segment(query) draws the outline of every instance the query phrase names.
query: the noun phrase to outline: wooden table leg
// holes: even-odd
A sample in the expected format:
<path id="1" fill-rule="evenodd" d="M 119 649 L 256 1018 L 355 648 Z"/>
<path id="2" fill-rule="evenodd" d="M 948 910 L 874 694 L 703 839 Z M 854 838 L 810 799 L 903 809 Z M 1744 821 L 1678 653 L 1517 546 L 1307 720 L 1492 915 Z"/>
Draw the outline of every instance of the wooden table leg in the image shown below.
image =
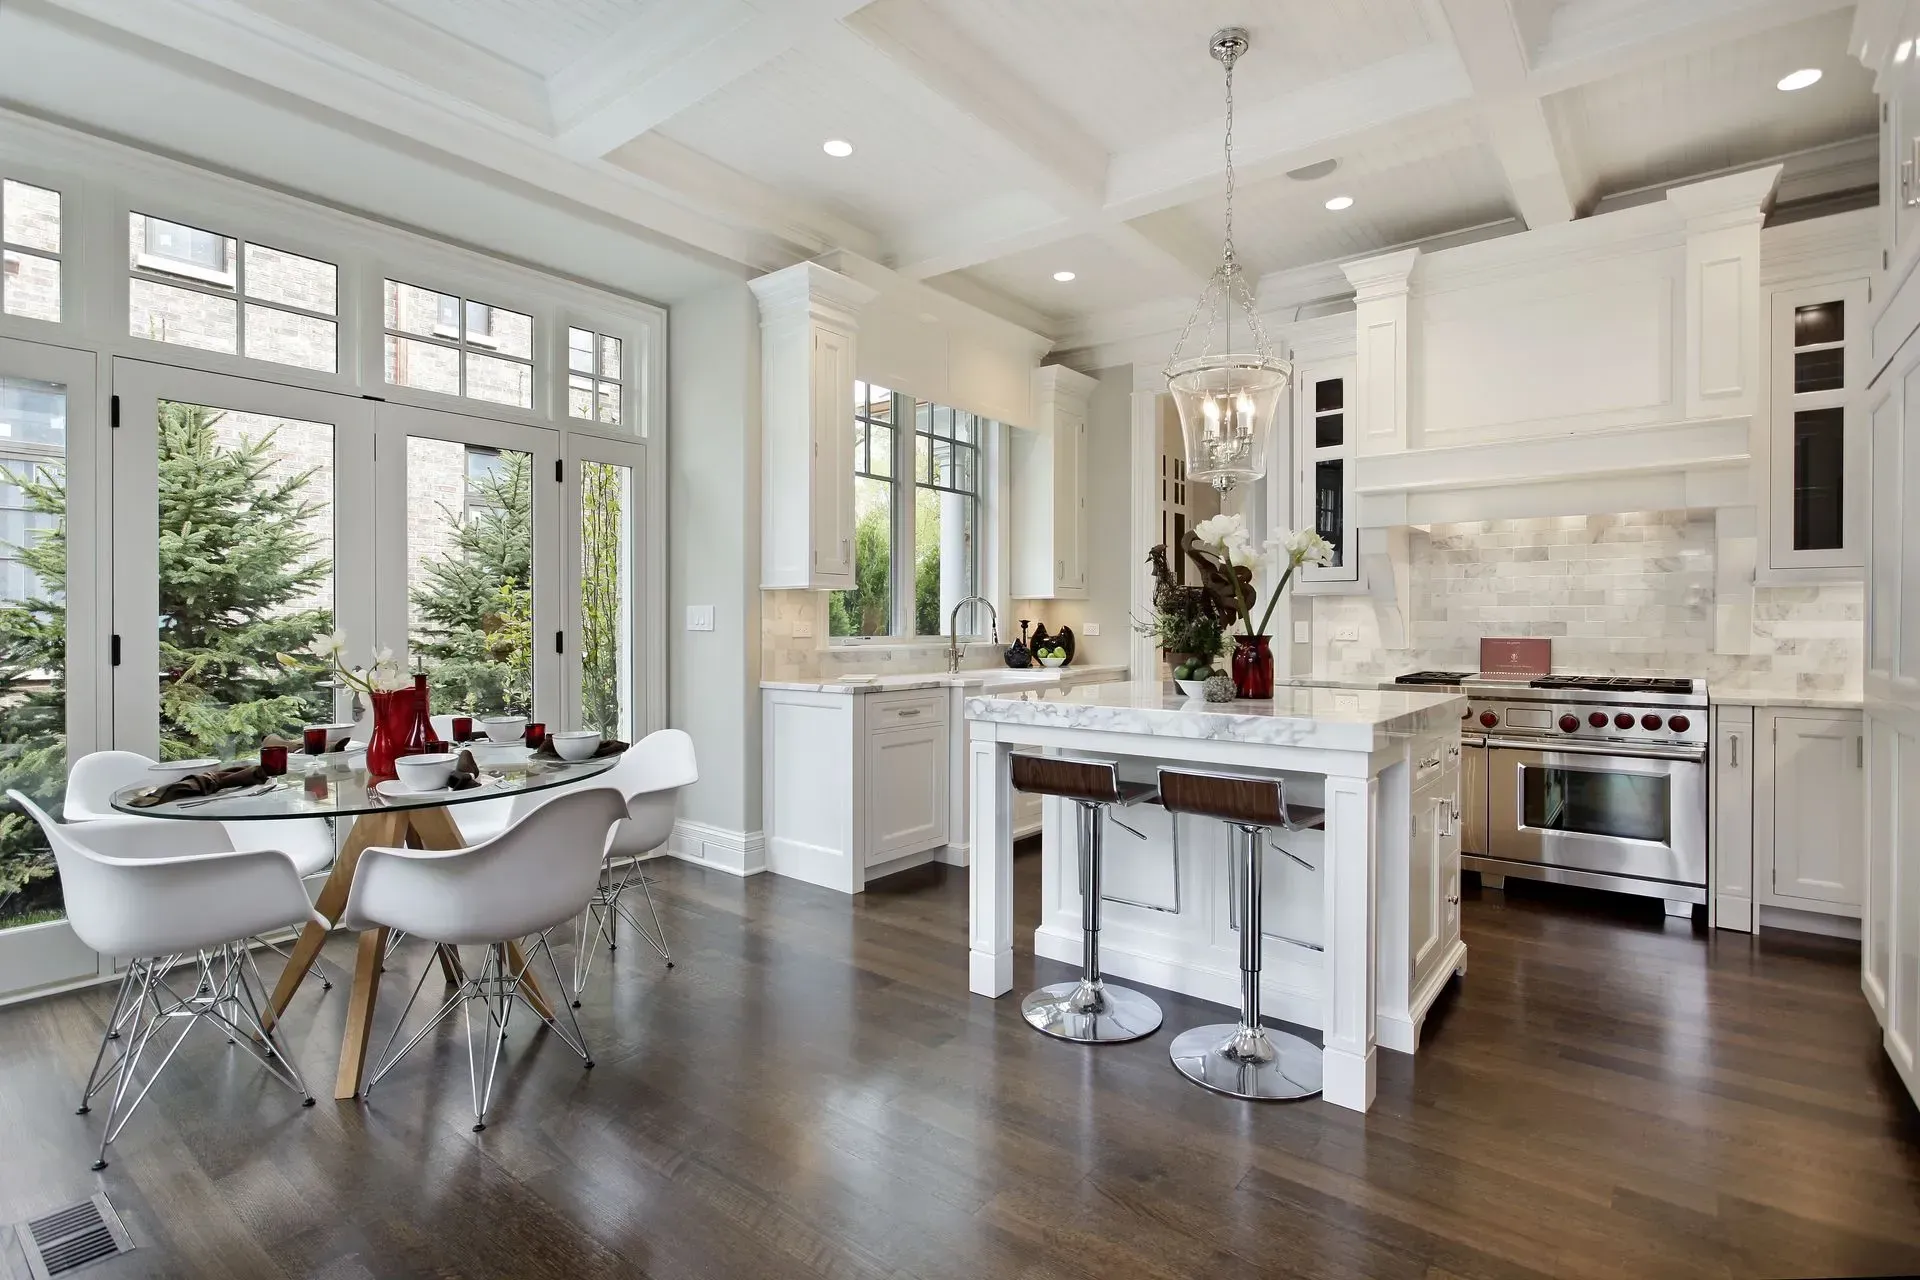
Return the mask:
<path id="1" fill-rule="evenodd" d="M 437 850 L 465 848 L 466 842 L 455 821 L 445 808 L 414 808 L 403 811 L 418 847 Z M 517 943 L 507 943 L 507 954 L 515 973 L 526 970 L 522 982 L 522 992 L 544 1019 L 552 1020 L 552 1008 Z"/>
<path id="2" fill-rule="evenodd" d="M 436 947 L 436 953 L 446 984 L 450 986 L 459 984 L 463 980 L 464 974 L 456 949 L 450 945 L 443 944 Z"/>
<path id="3" fill-rule="evenodd" d="M 382 962 L 389 930 L 381 927 L 360 933 L 347 1017 L 336 1079 L 335 1096 L 336 1100 L 350 1100 L 359 1093 L 364 1075 L 365 1060 L 372 1029 Z"/>
<path id="4" fill-rule="evenodd" d="M 381 845 L 397 845 L 403 836 L 400 814 L 365 814 L 356 820 L 345 846 L 336 858 L 329 876 L 316 901 L 316 910 L 330 921 L 337 921 L 344 911 L 359 857 L 366 848 Z M 264 1013 L 264 1027 L 271 1030 L 301 984 L 325 941 L 327 930 L 313 921 L 303 927 Z"/>

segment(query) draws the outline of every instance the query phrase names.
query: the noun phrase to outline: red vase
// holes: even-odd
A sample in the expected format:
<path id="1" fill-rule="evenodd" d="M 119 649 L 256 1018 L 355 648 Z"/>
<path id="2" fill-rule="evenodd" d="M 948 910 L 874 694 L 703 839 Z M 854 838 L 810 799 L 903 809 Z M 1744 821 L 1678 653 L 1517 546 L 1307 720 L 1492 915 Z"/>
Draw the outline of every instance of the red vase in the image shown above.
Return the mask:
<path id="1" fill-rule="evenodd" d="M 370 776 L 377 778 L 395 777 L 394 761 L 407 753 L 407 743 L 413 728 L 415 709 L 414 690 L 403 689 L 392 691 L 376 691 L 370 694 L 373 711 L 373 725 L 372 736 L 368 746 L 366 767 Z"/>
<path id="2" fill-rule="evenodd" d="M 412 691 L 413 718 L 402 755 L 426 754 L 430 749 L 429 745 L 435 738 L 430 719 L 430 704 L 427 677 L 423 672 L 414 676 L 414 687 Z"/>
<path id="3" fill-rule="evenodd" d="M 1235 646 L 1232 661 L 1232 675 L 1237 697 L 1245 699 L 1271 699 L 1273 695 L 1273 658 L 1270 648 L 1270 636 L 1234 636 Z"/>

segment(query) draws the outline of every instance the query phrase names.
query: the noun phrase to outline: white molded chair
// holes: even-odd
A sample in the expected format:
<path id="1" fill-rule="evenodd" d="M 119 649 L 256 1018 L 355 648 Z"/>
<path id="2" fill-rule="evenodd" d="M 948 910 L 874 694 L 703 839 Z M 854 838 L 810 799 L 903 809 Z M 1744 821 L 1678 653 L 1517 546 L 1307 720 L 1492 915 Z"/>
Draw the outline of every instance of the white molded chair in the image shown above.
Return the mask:
<path id="1" fill-rule="evenodd" d="M 106 820 L 160 823 L 156 829 L 162 851 L 173 852 L 172 834 L 179 828 L 204 824 L 129 815 L 111 808 L 111 795 L 125 788 L 153 783 L 152 758 L 129 751 L 99 751 L 84 756 L 71 767 L 62 813 L 68 823 Z M 333 830 L 322 817 L 222 822 L 230 850 L 273 850 L 291 857 L 302 879 L 325 873 L 334 861 L 336 850 Z M 331 989 L 332 983 L 323 970 L 320 975 L 323 990 Z M 264 943 L 284 958 L 288 953 L 274 942 Z"/>
<path id="2" fill-rule="evenodd" d="M 252 936 L 309 922 L 328 923 L 311 908 L 293 859 L 278 850 L 232 850 L 220 825 L 178 822 L 164 852 L 154 851 L 152 818 L 59 824 L 19 791 L 7 795 L 39 823 L 50 844 L 60 873 L 68 923 L 80 941 L 97 952 L 131 958 L 77 1112 L 87 1114 L 92 1096 L 113 1081 L 113 1094 L 94 1170 L 106 1168 L 105 1153 L 195 1025 L 209 1023 L 254 1056 L 311 1107 L 314 1100 L 297 1068 L 261 1020 L 267 994 L 246 942 Z M 132 1091 L 136 1068 L 161 1029 L 177 1021 L 181 1027 L 142 1086 Z M 104 1072 L 108 1041 L 115 1028 L 126 1031 L 125 1045 Z M 175 966 L 191 968 L 194 985 L 176 987 L 170 979 Z"/>
<path id="3" fill-rule="evenodd" d="M 567 1010 L 571 1034 L 524 995 L 521 987 L 536 956 L 544 956 L 557 984 L 554 997 L 564 999 L 565 988 L 547 941 L 548 932 L 578 915 L 596 889 L 609 829 L 626 815 L 623 796 L 610 788 L 594 787 L 560 795 L 502 834 L 459 850 L 370 847 L 362 853 L 341 922 L 355 931 L 385 927 L 442 945 L 483 945 L 487 954 L 477 976 L 465 976 L 431 1019 L 396 1051 L 391 1048 L 435 963 L 430 957 L 382 1052 L 383 1060 L 365 1086 L 364 1097 L 420 1040 L 460 1010 L 466 1026 L 476 1131 L 483 1130 L 512 1008 L 522 1002 L 592 1067 L 576 1018 Z M 485 1009 L 479 1032 L 493 1041 L 482 1083 L 472 1004 Z M 529 936 L 534 940 L 517 968 L 511 960 L 508 944 Z"/>

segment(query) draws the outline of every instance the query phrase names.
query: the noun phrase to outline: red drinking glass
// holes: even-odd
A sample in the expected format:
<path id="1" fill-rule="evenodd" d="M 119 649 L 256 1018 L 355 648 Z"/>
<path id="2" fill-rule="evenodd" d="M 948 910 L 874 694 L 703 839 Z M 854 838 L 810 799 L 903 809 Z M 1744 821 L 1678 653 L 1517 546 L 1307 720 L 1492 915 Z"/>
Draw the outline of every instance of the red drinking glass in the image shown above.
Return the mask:
<path id="1" fill-rule="evenodd" d="M 546 738 L 546 732 L 543 722 L 529 722 L 525 730 L 525 744 L 530 748 L 537 750 L 544 745 Z"/>
<path id="2" fill-rule="evenodd" d="M 284 775 L 288 767 L 288 748 L 282 745 L 271 745 L 261 747 L 259 757 L 260 767 L 265 775 L 272 777 Z"/>
<path id="3" fill-rule="evenodd" d="M 317 800 L 324 800 L 328 798 L 328 781 L 324 772 L 316 772 L 305 775 L 304 782 L 305 794 L 310 798 Z"/>
<path id="4" fill-rule="evenodd" d="M 453 738 L 456 743 L 464 743 L 470 741 L 473 737 L 474 730 L 472 717 L 456 716 L 452 718 L 451 727 Z"/>
<path id="5" fill-rule="evenodd" d="M 437 738 L 430 738 L 426 744 L 427 752 L 435 754 L 445 753 L 449 751 L 449 744 Z"/>
<path id="6" fill-rule="evenodd" d="M 316 756 L 325 754 L 328 746 L 328 730 L 326 726 L 311 726 L 303 729 L 303 749 L 306 754 Z"/>

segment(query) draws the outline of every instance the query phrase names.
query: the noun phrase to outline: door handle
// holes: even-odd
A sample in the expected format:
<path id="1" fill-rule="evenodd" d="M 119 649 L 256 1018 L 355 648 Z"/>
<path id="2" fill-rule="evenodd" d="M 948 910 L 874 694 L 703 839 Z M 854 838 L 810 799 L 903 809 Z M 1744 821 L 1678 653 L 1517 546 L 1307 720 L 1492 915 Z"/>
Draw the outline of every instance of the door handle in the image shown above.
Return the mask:
<path id="1" fill-rule="evenodd" d="M 1729 767 L 1735 769 L 1739 768 L 1739 754 L 1740 738 L 1738 734 L 1729 735 Z"/>
<path id="2" fill-rule="evenodd" d="M 1856 768 L 1864 769 L 1864 736 L 1856 736 Z"/>

